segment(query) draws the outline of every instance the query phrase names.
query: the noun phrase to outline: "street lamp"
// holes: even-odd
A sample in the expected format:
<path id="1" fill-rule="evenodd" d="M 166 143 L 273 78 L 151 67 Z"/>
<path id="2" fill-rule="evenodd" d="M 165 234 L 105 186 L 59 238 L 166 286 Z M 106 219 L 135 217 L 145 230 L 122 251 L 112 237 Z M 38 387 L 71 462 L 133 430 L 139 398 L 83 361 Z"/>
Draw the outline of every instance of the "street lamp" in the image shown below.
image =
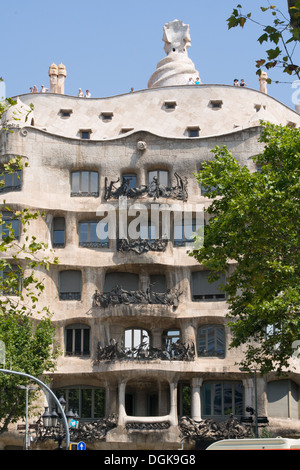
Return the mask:
<path id="1" fill-rule="evenodd" d="M 54 437 L 54 440 L 58 441 L 58 449 L 61 449 L 61 445 L 63 440 L 62 433 L 62 428 L 61 424 L 62 418 L 60 411 L 59 410 L 59 415 L 54 407 L 52 410 L 52 413 L 50 413 L 49 408 L 45 406 L 45 410 L 42 416 L 43 426 L 48 430 L 52 429 Z M 71 423 L 75 418 L 75 416 L 78 417 L 78 415 L 74 415 L 73 411 L 70 409 L 65 415 L 67 422 L 69 428 Z M 60 405 L 64 413 L 66 405 L 66 401 L 62 395 L 59 400 Z M 55 429 L 59 422 L 59 431 L 58 435 L 55 435 Z"/>

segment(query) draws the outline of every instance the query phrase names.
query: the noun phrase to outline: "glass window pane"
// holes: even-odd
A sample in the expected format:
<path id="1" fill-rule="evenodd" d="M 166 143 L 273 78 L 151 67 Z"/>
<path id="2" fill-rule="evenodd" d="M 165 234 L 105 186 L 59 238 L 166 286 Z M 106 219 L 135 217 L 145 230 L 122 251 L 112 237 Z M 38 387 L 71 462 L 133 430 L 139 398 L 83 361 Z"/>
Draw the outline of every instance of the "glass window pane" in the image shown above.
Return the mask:
<path id="1" fill-rule="evenodd" d="M 90 181 L 89 175 L 90 177 L 90 172 L 86 171 L 82 171 L 81 174 L 81 186 L 80 188 L 81 192 L 86 193 L 88 193 L 90 189 Z"/>
<path id="2" fill-rule="evenodd" d="M 75 410 L 79 411 L 79 390 L 77 389 L 72 389 L 68 390 L 68 399 L 66 404 L 66 408 L 68 412 L 68 409 L 72 409 L 73 413 Z"/>
<path id="3" fill-rule="evenodd" d="M 99 241 L 97 235 L 96 231 L 97 227 L 97 222 L 91 222 L 89 223 L 90 231 L 90 237 L 89 241 L 94 243 Z"/>
<path id="4" fill-rule="evenodd" d="M 211 411 L 211 398 L 212 388 L 211 384 L 203 384 L 202 391 L 202 401 L 203 411 L 203 415 L 208 415 L 208 416 L 212 414 Z"/>
<path id="5" fill-rule="evenodd" d="M 98 193 L 99 189 L 98 184 L 98 173 L 96 172 L 90 172 L 90 187 L 89 191 L 92 193 Z"/>
<path id="6" fill-rule="evenodd" d="M 79 193 L 80 189 L 80 173 L 78 172 L 73 172 L 71 175 L 71 189 L 72 193 Z"/>
<path id="7" fill-rule="evenodd" d="M 235 384 L 234 385 L 234 391 L 235 407 L 235 411 L 234 411 L 236 415 L 242 415 L 243 413 L 243 388 L 241 383 L 237 383 Z"/>
<path id="8" fill-rule="evenodd" d="M 67 329 L 66 332 L 66 353 L 68 354 L 72 354 L 72 344 L 73 330 L 71 329 Z"/>
<path id="9" fill-rule="evenodd" d="M 96 389 L 94 392 L 94 418 L 101 418 L 105 416 L 105 390 L 103 389 Z"/>
<path id="10" fill-rule="evenodd" d="M 76 355 L 80 355 L 81 353 L 81 346 L 82 330 L 80 329 L 75 329 L 75 351 L 74 351 Z"/>
<path id="11" fill-rule="evenodd" d="M 222 413 L 222 384 L 214 384 L 213 387 L 213 414 L 216 415 L 221 415 Z"/>
<path id="12" fill-rule="evenodd" d="M 159 184 L 168 187 L 168 171 L 160 170 L 159 173 Z"/>
<path id="13" fill-rule="evenodd" d="M 55 230 L 53 236 L 53 241 L 54 245 L 64 245 L 65 243 L 65 232 L 62 230 Z"/>
<path id="14" fill-rule="evenodd" d="M 148 174 L 148 178 L 149 184 L 152 183 L 154 177 L 156 178 L 158 177 L 158 173 L 155 169 L 154 171 L 149 171 Z"/>
<path id="15" fill-rule="evenodd" d="M 90 340 L 90 331 L 88 328 L 84 328 L 83 331 L 83 354 L 85 355 L 89 355 L 90 353 L 90 346 L 89 348 Z"/>
<path id="16" fill-rule="evenodd" d="M 224 410 L 223 414 L 226 416 L 227 416 L 233 413 L 233 402 L 232 389 L 232 385 L 230 382 L 229 384 L 225 383 L 223 384 L 224 402 Z"/>
<path id="17" fill-rule="evenodd" d="M 89 232 L 88 227 L 89 229 L 88 223 L 80 223 L 80 242 L 85 243 L 89 241 Z"/>
<path id="18" fill-rule="evenodd" d="M 83 389 L 82 391 L 81 389 L 82 398 L 81 417 L 82 418 L 91 418 L 92 416 L 92 389 Z"/>
<path id="19" fill-rule="evenodd" d="M 125 183 L 128 185 L 128 189 L 132 188 L 136 188 L 136 186 L 137 178 L 135 174 L 124 174 L 122 178 L 123 183 L 127 182 Z"/>

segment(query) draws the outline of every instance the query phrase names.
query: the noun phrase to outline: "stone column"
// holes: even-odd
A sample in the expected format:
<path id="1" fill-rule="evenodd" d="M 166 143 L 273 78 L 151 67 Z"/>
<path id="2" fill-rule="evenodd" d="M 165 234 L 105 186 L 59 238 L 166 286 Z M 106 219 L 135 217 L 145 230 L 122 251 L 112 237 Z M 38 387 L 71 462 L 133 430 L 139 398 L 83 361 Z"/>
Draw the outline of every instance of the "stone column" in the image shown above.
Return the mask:
<path id="1" fill-rule="evenodd" d="M 119 409 L 118 418 L 118 425 L 120 426 L 124 426 L 125 424 L 126 411 L 125 408 L 125 396 L 126 386 L 126 382 L 125 380 L 121 380 L 119 383 L 118 388 Z"/>
<path id="2" fill-rule="evenodd" d="M 173 426 L 177 426 L 178 424 L 177 402 L 177 392 L 178 378 L 174 379 L 169 383 L 170 387 L 170 424 Z"/>
<path id="3" fill-rule="evenodd" d="M 202 417 L 201 416 L 201 388 L 203 381 L 203 379 L 198 377 L 194 377 L 192 380 L 191 389 L 191 416 L 193 420 L 197 421 L 201 421 Z"/>

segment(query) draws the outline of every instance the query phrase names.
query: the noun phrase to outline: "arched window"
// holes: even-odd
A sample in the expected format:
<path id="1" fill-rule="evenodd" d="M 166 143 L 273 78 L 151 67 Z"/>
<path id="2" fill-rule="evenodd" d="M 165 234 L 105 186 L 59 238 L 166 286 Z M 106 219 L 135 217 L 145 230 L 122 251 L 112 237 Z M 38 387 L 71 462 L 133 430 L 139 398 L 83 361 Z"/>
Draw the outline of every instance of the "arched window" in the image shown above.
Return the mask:
<path id="1" fill-rule="evenodd" d="M 73 324 L 65 327 L 65 351 L 66 355 L 71 356 L 90 356 L 90 326 L 83 324 Z"/>
<path id="2" fill-rule="evenodd" d="M 223 325 L 203 325 L 198 329 L 197 342 L 197 350 L 198 356 L 202 357 L 211 356 L 216 356 L 221 357 L 225 355 L 225 333 Z"/>
<path id="3" fill-rule="evenodd" d="M 66 402 L 66 411 L 71 410 L 75 413 L 75 410 L 81 419 L 102 418 L 105 416 L 105 389 L 103 388 L 90 387 L 85 385 L 80 386 L 76 385 L 78 386 L 64 388 L 54 391 L 59 400 L 62 395 Z"/>

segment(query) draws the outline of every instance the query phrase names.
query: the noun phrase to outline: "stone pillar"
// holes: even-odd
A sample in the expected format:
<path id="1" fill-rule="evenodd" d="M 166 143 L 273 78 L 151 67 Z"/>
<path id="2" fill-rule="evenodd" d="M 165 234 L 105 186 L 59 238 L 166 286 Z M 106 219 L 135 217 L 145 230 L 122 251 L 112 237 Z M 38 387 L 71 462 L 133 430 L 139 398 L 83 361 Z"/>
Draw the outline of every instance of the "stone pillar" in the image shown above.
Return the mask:
<path id="1" fill-rule="evenodd" d="M 53 64 L 49 67 L 49 71 L 48 74 L 50 78 L 50 93 L 57 93 L 57 88 L 58 72 L 58 68 L 56 64 L 55 63 L 51 63 Z"/>
<path id="2" fill-rule="evenodd" d="M 119 409 L 118 415 L 118 425 L 120 426 L 124 426 L 125 424 L 126 411 L 125 408 L 125 396 L 126 386 L 126 382 L 125 380 L 121 380 L 119 383 L 118 388 Z"/>
<path id="3" fill-rule="evenodd" d="M 246 378 L 248 379 L 243 379 L 242 384 L 243 382 L 244 392 L 244 409 L 243 411 L 245 412 L 246 407 L 250 407 L 254 408 L 253 388 L 253 379 L 251 378 Z"/>
<path id="4" fill-rule="evenodd" d="M 202 417 L 201 416 L 201 388 L 203 381 L 203 379 L 198 377 L 194 377 L 192 380 L 191 389 L 191 416 L 193 420 L 197 421 L 201 421 Z"/>
<path id="5" fill-rule="evenodd" d="M 173 426 L 177 426 L 178 424 L 177 402 L 177 390 L 178 380 L 177 378 L 175 379 L 169 383 L 170 387 L 170 424 Z"/>
<path id="6" fill-rule="evenodd" d="M 57 89 L 57 93 L 62 94 L 64 94 L 64 90 L 65 78 L 67 74 L 66 69 L 66 67 L 61 63 L 58 67 L 58 74 Z"/>

